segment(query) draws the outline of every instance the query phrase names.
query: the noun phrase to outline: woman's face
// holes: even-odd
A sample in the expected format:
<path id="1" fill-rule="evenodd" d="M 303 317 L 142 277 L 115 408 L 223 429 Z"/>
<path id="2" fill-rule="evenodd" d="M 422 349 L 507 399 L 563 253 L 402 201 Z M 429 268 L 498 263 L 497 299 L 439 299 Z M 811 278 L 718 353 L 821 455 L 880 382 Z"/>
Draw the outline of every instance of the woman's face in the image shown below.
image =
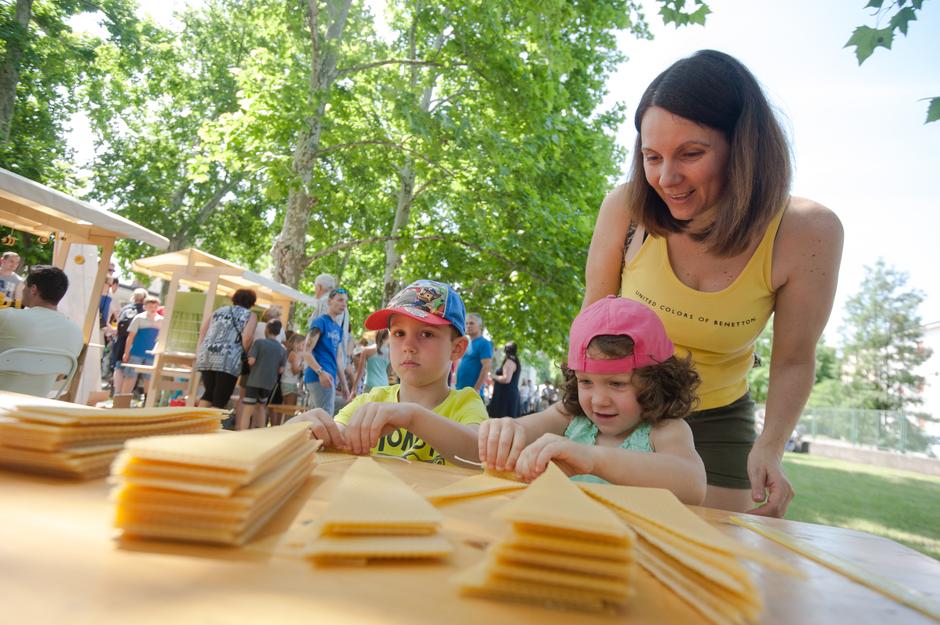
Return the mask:
<path id="1" fill-rule="evenodd" d="M 664 202 L 675 219 L 692 222 L 693 229 L 697 230 L 710 224 L 714 218 L 713 211 L 724 190 L 730 147 L 723 133 L 716 129 L 700 125 L 690 120 L 677 116 L 662 108 L 653 106 L 643 116 L 640 129 L 641 147 L 646 180 Z"/>

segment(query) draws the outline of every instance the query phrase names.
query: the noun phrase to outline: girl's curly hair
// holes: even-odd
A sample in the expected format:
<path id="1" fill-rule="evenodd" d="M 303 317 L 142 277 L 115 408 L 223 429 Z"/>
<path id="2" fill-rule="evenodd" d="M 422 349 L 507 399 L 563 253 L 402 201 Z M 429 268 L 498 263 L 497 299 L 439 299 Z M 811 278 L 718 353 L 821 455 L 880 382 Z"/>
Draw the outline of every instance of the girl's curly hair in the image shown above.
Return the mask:
<path id="1" fill-rule="evenodd" d="M 672 356 L 660 364 L 634 369 L 631 383 L 636 390 L 637 400 L 643 410 L 641 419 L 654 425 L 659 419 L 685 418 L 698 402 L 695 392 L 701 381 L 691 362 L 691 357 L 679 358 Z M 609 359 L 617 359 L 633 354 L 634 341 L 627 335 L 599 335 L 588 344 L 588 349 L 599 353 Z M 569 415 L 585 415 L 579 403 L 577 378 L 573 370 L 562 364 L 564 378 L 562 406 Z"/>

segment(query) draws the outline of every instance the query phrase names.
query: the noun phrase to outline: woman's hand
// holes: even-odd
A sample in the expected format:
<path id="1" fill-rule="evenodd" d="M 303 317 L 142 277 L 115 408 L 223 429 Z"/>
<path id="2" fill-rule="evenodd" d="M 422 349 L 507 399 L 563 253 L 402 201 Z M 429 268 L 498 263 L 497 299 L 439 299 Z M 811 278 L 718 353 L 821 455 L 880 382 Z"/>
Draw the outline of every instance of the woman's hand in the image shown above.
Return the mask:
<path id="1" fill-rule="evenodd" d="M 577 443 L 563 436 L 548 433 L 543 435 L 525 449 L 520 456 L 515 469 L 517 473 L 530 483 L 546 470 L 549 462 L 554 461 L 567 476 L 593 473 L 595 469 L 595 461 L 594 446 Z"/>
<path id="2" fill-rule="evenodd" d="M 340 424 L 336 423 L 328 413 L 322 409 L 316 408 L 293 417 L 288 420 L 286 424 L 302 422 L 308 423 L 314 438 L 323 441 L 324 449 L 332 449 L 347 450 L 349 447 Z"/>
<path id="3" fill-rule="evenodd" d="M 770 449 L 756 444 L 749 455 L 747 463 L 748 474 L 751 484 L 752 498 L 755 503 L 763 503 L 758 507 L 748 512 L 752 514 L 782 518 L 786 511 L 788 505 L 795 495 L 795 491 L 784 473 L 780 457 L 777 453 Z"/>
<path id="4" fill-rule="evenodd" d="M 489 419 L 480 424 L 478 432 L 478 441 L 479 457 L 484 466 L 493 468 L 499 471 L 514 471 L 517 461 L 526 444 L 526 433 L 521 423 L 510 417 Z"/>

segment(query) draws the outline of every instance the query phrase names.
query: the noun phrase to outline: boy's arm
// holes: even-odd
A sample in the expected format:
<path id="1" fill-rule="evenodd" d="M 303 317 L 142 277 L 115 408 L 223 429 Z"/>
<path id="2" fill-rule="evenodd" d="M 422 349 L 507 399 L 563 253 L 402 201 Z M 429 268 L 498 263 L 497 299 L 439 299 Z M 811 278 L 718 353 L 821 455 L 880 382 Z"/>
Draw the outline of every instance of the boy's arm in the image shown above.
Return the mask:
<path id="1" fill-rule="evenodd" d="M 128 362 L 130 355 L 130 351 L 137 333 L 135 329 L 134 331 L 129 331 L 125 342 L 124 353 L 122 359 L 123 362 Z"/>
<path id="2" fill-rule="evenodd" d="M 368 454 L 382 436 L 389 434 L 400 428 L 404 428 L 422 439 L 448 460 L 453 460 L 455 456 L 474 461 L 478 460 L 477 439 L 478 424 L 465 425 L 445 417 L 414 403 L 388 403 L 370 402 L 362 405 L 349 419 L 345 433 L 346 439 L 353 454 Z"/>

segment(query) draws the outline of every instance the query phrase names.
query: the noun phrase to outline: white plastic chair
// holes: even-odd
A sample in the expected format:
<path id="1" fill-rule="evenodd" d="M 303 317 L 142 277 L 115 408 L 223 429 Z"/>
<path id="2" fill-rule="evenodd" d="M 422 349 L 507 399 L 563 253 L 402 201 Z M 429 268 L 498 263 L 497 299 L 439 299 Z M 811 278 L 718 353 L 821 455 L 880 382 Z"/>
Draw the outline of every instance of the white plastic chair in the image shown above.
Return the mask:
<path id="1" fill-rule="evenodd" d="M 11 372 L 34 375 L 65 375 L 53 397 L 58 397 L 66 390 L 77 366 L 77 361 L 74 355 L 65 351 L 51 348 L 40 348 L 24 347 L 22 348 L 13 348 L 0 352 L 0 372 Z"/>

